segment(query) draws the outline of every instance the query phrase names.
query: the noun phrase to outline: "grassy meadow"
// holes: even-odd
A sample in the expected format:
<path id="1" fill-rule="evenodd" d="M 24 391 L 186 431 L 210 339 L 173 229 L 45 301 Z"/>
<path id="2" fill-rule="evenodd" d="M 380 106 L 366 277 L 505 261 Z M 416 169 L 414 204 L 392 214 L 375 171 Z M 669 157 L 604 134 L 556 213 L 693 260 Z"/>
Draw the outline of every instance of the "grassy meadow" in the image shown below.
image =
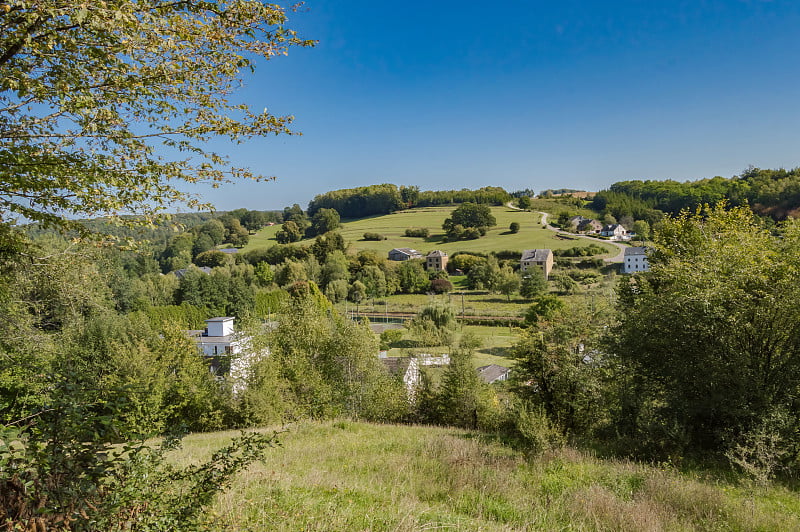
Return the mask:
<path id="1" fill-rule="evenodd" d="M 691 530 L 750 530 L 777 531 L 800 530 L 800 498 L 796 492 L 781 486 L 755 487 L 712 473 L 681 471 L 668 464 L 646 465 L 625 460 L 602 459 L 567 447 L 532 458 L 501 443 L 465 430 L 415 426 L 377 425 L 347 421 L 318 423 L 306 422 L 289 427 L 279 438 L 282 445 L 270 451 L 265 461 L 242 472 L 208 512 L 208 529 L 245 531 L 350 530 L 391 531 L 447 530 L 486 531 L 540 530 L 670 531 Z M 191 435 L 184 440 L 184 448 L 172 456 L 175 461 L 185 465 L 207 458 L 213 450 L 225 444 L 234 432 Z"/>
<path id="2" fill-rule="evenodd" d="M 373 250 L 385 257 L 392 248 L 409 247 L 425 253 L 437 248 L 451 254 L 457 251 L 470 251 L 485 252 L 542 248 L 563 249 L 587 243 L 556 236 L 554 232 L 544 229 L 540 222 L 541 215 L 535 212 L 526 212 L 499 206 L 492 207 L 492 212 L 497 220 L 497 226 L 489 230 L 486 236 L 476 240 L 464 240 L 453 242 L 443 242 L 444 233 L 441 228 L 443 222 L 456 206 L 414 208 L 386 215 L 353 220 L 344 220 L 340 231 L 352 253 L 367 249 Z M 262 230 L 252 236 L 244 251 L 260 247 L 268 247 L 276 243 L 274 237 L 280 226 L 276 225 Z M 403 237 L 406 228 L 428 228 L 431 235 L 427 238 Z M 373 232 L 383 234 L 388 239 L 381 241 L 363 241 L 364 232 Z M 598 243 L 609 251 L 609 256 L 617 255 L 618 251 L 612 244 Z M 510 233 L 509 226 L 512 222 L 520 223 L 520 231 L 515 234 Z"/>

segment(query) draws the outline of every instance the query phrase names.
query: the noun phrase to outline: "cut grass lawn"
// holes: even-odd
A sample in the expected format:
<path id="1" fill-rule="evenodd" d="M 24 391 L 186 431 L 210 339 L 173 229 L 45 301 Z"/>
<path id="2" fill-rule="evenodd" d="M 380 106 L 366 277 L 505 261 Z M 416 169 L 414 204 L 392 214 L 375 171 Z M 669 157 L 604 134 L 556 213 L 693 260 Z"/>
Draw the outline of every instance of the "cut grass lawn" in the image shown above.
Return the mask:
<path id="1" fill-rule="evenodd" d="M 677 530 L 800 530 L 800 498 L 796 492 L 777 486 L 750 490 L 719 477 L 650 466 L 625 460 L 604 460 L 568 447 L 534 458 L 475 432 L 437 427 L 377 425 L 347 421 L 296 424 L 280 437 L 283 446 L 271 450 L 263 463 L 254 464 L 235 479 L 232 486 L 207 512 L 209 529 L 247 531 L 346 530 L 401 531 L 444 529 L 477 531 L 544 530 L 672 531 Z M 183 466 L 209 457 L 211 450 L 225 445 L 233 432 L 192 435 L 184 440 L 184 448 L 172 457 Z"/>
<path id="2" fill-rule="evenodd" d="M 567 239 L 559 237 L 552 231 L 542 228 L 539 213 L 515 210 L 504 207 L 492 207 L 492 212 L 499 224 L 488 231 L 486 236 L 475 240 L 464 240 L 453 242 L 443 242 L 444 234 L 441 228 L 443 222 L 451 213 L 455 206 L 410 209 L 387 215 L 344 221 L 340 231 L 353 253 L 363 250 L 373 250 L 385 258 L 391 249 L 409 247 L 424 253 L 437 249 L 444 251 L 451 255 L 457 251 L 488 252 L 509 250 L 518 251 L 543 248 L 564 249 L 576 246 L 586 246 L 590 243 L 577 239 Z M 264 229 L 252 236 L 244 251 L 260 247 L 269 247 L 277 243 L 273 237 L 281 226 L 273 226 Z M 427 238 L 403 237 L 406 228 L 428 228 L 431 235 Z M 367 232 L 379 233 L 388 238 L 382 241 L 363 241 L 363 234 Z M 614 256 L 619 252 L 612 244 L 597 243 L 608 251 L 608 256 Z M 513 222 L 520 223 L 520 232 L 514 233 L 509 232 L 509 225 Z M 308 245 L 310 240 L 300 241 Z"/>

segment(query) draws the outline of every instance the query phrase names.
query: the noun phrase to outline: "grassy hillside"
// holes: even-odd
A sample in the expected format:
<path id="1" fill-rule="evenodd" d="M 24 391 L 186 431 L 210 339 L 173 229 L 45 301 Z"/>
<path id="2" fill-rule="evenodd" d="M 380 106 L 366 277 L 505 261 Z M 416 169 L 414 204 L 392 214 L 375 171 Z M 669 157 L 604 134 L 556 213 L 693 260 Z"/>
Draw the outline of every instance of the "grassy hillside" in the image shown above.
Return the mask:
<path id="1" fill-rule="evenodd" d="M 479 435 L 461 430 L 428 427 L 382 426 L 344 421 L 299 424 L 280 437 L 283 446 L 270 452 L 265 462 L 240 475 L 209 513 L 209 528 L 231 530 L 337 530 L 405 531 L 441 529 L 464 530 L 653 530 L 800 530 L 800 498 L 797 493 L 781 487 L 750 489 L 716 478 L 680 472 L 667 465 L 657 467 L 616 460 L 602 460 L 571 449 L 561 450 L 533 459 L 496 442 L 484 441 Z M 226 442 L 232 433 L 191 435 L 175 460 L 186 463 L 198 460 Z"/>
<path id="2" fill-rule="evenodd" d="M 450 214 L 455 206 L 411 209 L 390 214 L 343 222 L 341 232 L 353 252 L 368 249 L 374 250 L 385 256 L 389 250 L 398 247 L 410 247 L 424 253 L 436 249 L 441 249 L 451 254 L 457 251 L 478 251 L 482 252 L 539 248 L 562 249 L 586 244 L 582 241 L 557 238 L 553 232 L 542 228 L 539 214 L 534 212 L 525 212 L 502 207 L 492 207 L 492 213 L 496 217 L 498 225 L 488 231 L 487 235 L 479 239 L 443 243 L 442 223 Z M 275 244 L 274 235 L 281 227 L 273 226 L 260 231 L 257 235 L 252 236 L 246 250 L 258 247 L 266 247 Z M 405 228 L 429 228 L 431 236 L 425 239 L 404 237 Z M 374 232 L 382 234 L 388 238 L 383 241 L 363 241 L 364 232 Z M 507 230 L 512 222 L 520 223 L 520 231 L 514 235 Z M 609 244 L 599 244 L 608 250 L 611 255 L 616 255 L 618 250 Z"/>

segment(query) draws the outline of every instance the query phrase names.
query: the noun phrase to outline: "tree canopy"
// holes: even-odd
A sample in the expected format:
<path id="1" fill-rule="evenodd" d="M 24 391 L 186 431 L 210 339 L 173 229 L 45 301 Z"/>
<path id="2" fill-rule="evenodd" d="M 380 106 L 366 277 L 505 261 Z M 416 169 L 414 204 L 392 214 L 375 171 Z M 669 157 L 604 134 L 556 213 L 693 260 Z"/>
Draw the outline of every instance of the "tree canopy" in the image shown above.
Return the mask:
<path id="1" fill-rule="evenodd" d="M 135 212 L 151 218 L 173 203 L 202 207 L 199 199 L 186 192 L 181 183 L 219 183 L 240 178 L 262 178 L 249 170 L 231 165 L 226 157 L 208 150 L 205 143 L 219 136 L 237 142 L 256 136 L 290 132 L 291 116 L 281 117 L 228 100 L 244 73 L 252 70 L 258 61 L 285 54 L 291 46 L 312 46 L 284 26 L 288 17 L 281 7 L 254 0 L 187 2 L 154 0 L 71 3 L 60 0 L 42 0 L 9 4 L 0 22 L 0 222 L 7 223 L 21 217 L 61 227 L 77 225 L 68 218 L 76 216 L 112 216 Z"/>
<path id="2" fill-rule="evenodd" d="M 632 386 L 625 388 L 632 399 L 625 403 L 634 406 L 625 417 L 636 438 L 648 432 L 651 438 L 675 446 L 689 444 L 699 448 L 721 449 L 735 433 L 748 433 L 767 413 L 785 409 L 797 420 L 797 391 L 800 387 L 800 316 L 798 274 L 800 266 L 797 251 L 800 241 L 800 226 L 795 222 L 785 226 L 778 237 L 765 230 L 746 207 L 726 211 L 722 205 L 666 220 L 655 237 L 655 248 L 650 260 L 650 271 L 630 278 L 620 290 L 620 322 L 610 336 L 610 347 L 630 369 Z M 655 426 L 661 427 L 665 434 L 653 434 Z"/>

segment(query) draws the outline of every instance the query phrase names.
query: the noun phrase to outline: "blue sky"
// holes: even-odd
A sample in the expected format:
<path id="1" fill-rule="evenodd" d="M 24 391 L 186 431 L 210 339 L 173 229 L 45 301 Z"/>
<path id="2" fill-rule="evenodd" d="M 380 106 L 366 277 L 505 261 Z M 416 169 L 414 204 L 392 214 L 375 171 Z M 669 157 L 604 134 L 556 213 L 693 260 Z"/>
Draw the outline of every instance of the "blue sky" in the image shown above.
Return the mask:
<path id="1" fill-rule="evenodd" d="M 575 0 L 486 2 L 441 0 L 437 2 L 389 2 L 357 0 L 308 0 L 305 11 L 292 14 L 289 26 L 320 42 L 315 49 L 293 49 L 289 55 L 258 65 L 256 74 L 246 78 L 240 97 L 257 109 L 266 107 L 275 114 L 292 114 L 302 136 L 255 139 L 244 145 L 216 145 L 236 163 L 279 179 L 264 183 L 242 183 L 199 191 L 220 208 L 278 209 L 296 202 L 305 207 L 316 193 L 383 182 L 416 185 L 423 189 L 475 188 L 488 185 L 503 186 L 506 190 L 560 188 L 598 190 L 625 179 L 690 179 L 735 175 L 749 165 L 768 168 L 800 166 L 800 38 L 800 2 L 776 0 L 579 1 Z"/>

